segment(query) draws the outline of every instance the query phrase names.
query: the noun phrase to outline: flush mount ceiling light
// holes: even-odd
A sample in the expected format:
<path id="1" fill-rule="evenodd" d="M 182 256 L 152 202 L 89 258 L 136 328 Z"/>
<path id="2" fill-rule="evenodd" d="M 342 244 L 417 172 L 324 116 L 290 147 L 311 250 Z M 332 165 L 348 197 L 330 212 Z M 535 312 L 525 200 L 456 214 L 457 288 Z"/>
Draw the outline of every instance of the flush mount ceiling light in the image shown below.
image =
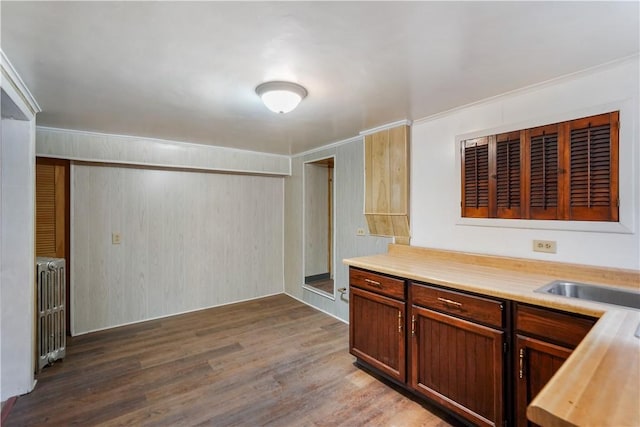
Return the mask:
<path id="1" fill-rule="evenodd" d="M 292 82 L 276 81 L 272 81 L 263 83 L 256 87 L 255 91 L 261 98 L 263 102 L 271 111 L 282 114 L 294 110 L 301 100 L 307 96 L 307 90 L 302 86 Z"/>

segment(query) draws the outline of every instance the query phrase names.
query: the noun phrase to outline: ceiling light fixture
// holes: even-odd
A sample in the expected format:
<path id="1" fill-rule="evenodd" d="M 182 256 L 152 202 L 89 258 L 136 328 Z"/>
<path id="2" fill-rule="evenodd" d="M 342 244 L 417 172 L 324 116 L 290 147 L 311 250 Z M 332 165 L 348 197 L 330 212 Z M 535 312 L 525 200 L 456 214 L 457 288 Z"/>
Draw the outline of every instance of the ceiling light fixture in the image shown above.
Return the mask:
<path id="1" fill-rule="evenodd" d="M 256 87 L 255 91 L 261 98 L 263 102 L 271 111 L 282 114 L 292 111 L 308 93 L 306 89 L 300 85 L 291 82 L 277 81 L 271 81 L 263 83 Z"/>

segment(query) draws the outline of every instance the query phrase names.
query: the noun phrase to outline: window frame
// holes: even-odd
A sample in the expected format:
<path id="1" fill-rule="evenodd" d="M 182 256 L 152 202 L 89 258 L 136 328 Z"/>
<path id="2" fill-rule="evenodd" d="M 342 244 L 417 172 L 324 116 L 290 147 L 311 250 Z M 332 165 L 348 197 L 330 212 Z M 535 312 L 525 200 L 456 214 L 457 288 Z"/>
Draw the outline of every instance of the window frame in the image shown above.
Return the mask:
<path id="1" fill-rule="evenodd" d="M 464 183 L 461 183 L 460 203 L 461 209 L 456 225 L 497 226 L 503 227 L 594 231 L 621 233 L 632 233 L 635 227 L 633 207 L 627 206 L 623 211 L 619 198 L 621 193 L 631 196 L 632 185 L 625 184 L 619 169 L 624 169 L 626 175 L 633 174 L 632 159 L 627 159 L 622 166 L 616 159 L 612 159 L 611 172 L 615 177 L 611 182 L 617 181 L 618 187 L 612 189 L 612 200 L 619 201 L 610 207 L 616 211 L 607 219 L 585 219 L 572 218 L 560 208 L 561 214 L 552 219 L 553 215 L 540 215 L 530 208 L 531 189 L 529 180 L 530 176 L 529 164 L 531 151 L 531 137 L 545 128 L 592 119 L 596 116 L 602 115 L 617 114 L 617 120 L 611 120 L 618 125 L 611 142 L 617 146 L 613 153 L 621 160 L 625 159 L 618 142 L 624 138 L 621 123 L 624 117 L 623 110 L 631 109 L 628 99 L 623 103 L 617 103 L 583 110 L 584 114 L 561 117 L 555 117 L 550 120 L 538 120 L 525 123 L 519 126 L 504 126 L 490 130 L 455 136 L 458 152 L 456 159 L 459 175 L 463 179 L 462 170 L 464 166 L 461 148 L 464 141 L 513 132 L 521 132 L 521 167 L 523 176 L 521 194 L 526 203 L 522 206 L 520 218 L 501 217 L 494 209 L 495 215 L 481 216 L 464 216 Z M 560 176 L 558 180 L 558 197 L 563 200 L 565 187 Z M 565 163 L 564 152 L 557 154 L 561 169 Z M 488 155 L 495 160 L 495 150 Z M 562 147 L 562 142 L 558 140 L 558 147 Z M 628 153 L 631 149 L 627 147 L 624 151 Z M 489 203 L 495 204 L 495 193 L 494 200 Z M 567 131 L 559 128 L 559 132 Z"/>

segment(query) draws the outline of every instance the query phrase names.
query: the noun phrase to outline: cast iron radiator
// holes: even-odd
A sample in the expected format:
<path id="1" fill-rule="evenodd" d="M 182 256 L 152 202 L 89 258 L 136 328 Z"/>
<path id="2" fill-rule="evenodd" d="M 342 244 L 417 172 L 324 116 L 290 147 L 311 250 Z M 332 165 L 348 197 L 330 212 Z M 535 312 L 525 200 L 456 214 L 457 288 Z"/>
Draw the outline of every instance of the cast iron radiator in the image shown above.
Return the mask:
<path id="1" fill-rule="evenodd" d="M 66 347 L 65 292 L 66 276 L 65 259 L 38 257 L 36 261 L 37 281 L 37 300 L 38 322 L 37 332 L 38 346 L 38 369 L 65 357 Z"/>

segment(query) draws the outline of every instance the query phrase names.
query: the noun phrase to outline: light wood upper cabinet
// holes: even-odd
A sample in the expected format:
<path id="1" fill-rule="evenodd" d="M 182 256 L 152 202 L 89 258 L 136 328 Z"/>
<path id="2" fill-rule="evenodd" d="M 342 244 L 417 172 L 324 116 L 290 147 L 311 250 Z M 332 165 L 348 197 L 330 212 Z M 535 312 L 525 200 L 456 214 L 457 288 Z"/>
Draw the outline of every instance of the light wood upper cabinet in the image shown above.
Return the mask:
<path id="1" fill-rule="evenodd" d="M 365 136 L 365 215 L 367 219 L 370 234 L 385 236 L 395 236 L 397 243 L 408 243 L 410 235 L 409 220 L 409 126 L 404 125 L 387 129 Z"/>

